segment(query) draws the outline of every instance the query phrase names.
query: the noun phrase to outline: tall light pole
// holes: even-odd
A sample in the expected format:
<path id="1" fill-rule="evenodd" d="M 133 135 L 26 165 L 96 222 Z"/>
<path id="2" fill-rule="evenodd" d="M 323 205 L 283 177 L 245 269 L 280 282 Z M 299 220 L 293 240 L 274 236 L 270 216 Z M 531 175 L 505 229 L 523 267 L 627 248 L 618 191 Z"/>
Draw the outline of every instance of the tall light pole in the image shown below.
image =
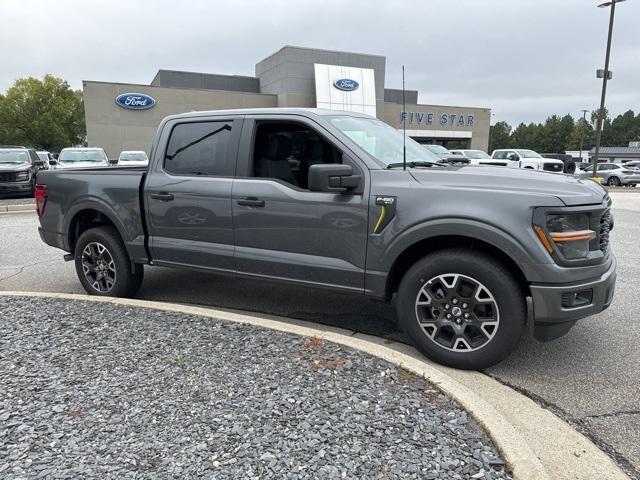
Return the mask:
<path id="1" fill-rule="evenodd" d="M 582 155 L 584 140 L 584 133 L 586 121 L 586 113 L 589 111 L 584 109 L 582 110 L 583 114 L 583 120 L 581 128 L 580 152 L 580 160 L 582 163 L 583 159 Z"/>
<path id="2" fill-rule="evenodd" d="M 597 115 L 596 132 L 596 140 L 593 164 L 592 173 L 594 179 L 597 175 L 597 169 L 599 158 L 599 154 L 602 130 L 604 118 L 607 82 L 611 74 L 609 70 L 610 53 L 614 20 L 615 10 L 616 4 L 626 0 L 611 0 L 597 6 L 601 8 L 611 7 L 610 11 L 610 15 L 608 35 L 604 70 L 602 74 L 603 81 L 600 108 Z"/>
<path id="3" fill-rule="evenodd" d="M 490 150 L 487 152 L 490 156 L 491 154 L 491 126 L 491 120 L 494 116 L 495 115 L 492 111 L 490 114 L 490 121 L 488 139 L 488 146 L 487 150 Z"/>

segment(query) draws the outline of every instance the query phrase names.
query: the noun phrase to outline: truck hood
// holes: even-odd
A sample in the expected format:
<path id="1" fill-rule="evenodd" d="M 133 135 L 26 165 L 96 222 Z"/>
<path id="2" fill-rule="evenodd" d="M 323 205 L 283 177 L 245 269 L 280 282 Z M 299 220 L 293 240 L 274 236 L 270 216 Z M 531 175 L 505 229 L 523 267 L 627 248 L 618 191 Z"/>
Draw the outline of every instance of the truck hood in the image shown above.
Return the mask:
<path id="1" fill-rule="evenodd" d="M 420 184 L 444 187 L 451 190 L 460 189 L 487 190 L 494 192 L 505 192 L 536 196 L 550 196 L 558 198 L 567 206 L 594 204 L 601 203 L 606 193 L 605 189 L 591 180 L 557 173 L 511 168 L 487 166 L 464 166 L 460 167 L 434 168 L 424 169 L 414 168 L 409 171 Z"/>
<path id="2" fill-rule="evenodd" d="M 29 170 L 31 167 L 30 163 L 12 164 L 1 163 L 0 166 L 0 172 L 17 172 L 22 171 Z"/>
<path id="3" fill-rule="evenodd" d="M 55 168 L 57 169 L 86 168 L 106 167 L 108 164 L 107 162 L 85 161 L 75 161 L 73 162 L 58 162 Z"/>

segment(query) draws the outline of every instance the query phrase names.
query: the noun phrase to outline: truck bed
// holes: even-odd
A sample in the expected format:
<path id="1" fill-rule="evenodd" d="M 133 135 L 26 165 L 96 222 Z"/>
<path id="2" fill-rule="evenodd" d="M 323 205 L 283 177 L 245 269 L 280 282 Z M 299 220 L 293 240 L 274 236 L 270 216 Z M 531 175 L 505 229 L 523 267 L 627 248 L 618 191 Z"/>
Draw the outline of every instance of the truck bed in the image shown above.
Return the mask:
<path id="1" fill-rule="evenodd" d="M 38 183 L 47 186 L 48 196 L 41 220 L 40 234 L 45 241 L 50 240 L 53 245 L 70 253 L 74 247 L 73 226 L 81 222 L 99 222 L 103 216 L 109 219 L 121 233 L 126 247 L 132 259 L 141 262 L 147 262 L 143 221 L 140 197 L 140 188 L 147 171 L 147 166 L 111 167 L 53 170 L 39 172 Z"/>

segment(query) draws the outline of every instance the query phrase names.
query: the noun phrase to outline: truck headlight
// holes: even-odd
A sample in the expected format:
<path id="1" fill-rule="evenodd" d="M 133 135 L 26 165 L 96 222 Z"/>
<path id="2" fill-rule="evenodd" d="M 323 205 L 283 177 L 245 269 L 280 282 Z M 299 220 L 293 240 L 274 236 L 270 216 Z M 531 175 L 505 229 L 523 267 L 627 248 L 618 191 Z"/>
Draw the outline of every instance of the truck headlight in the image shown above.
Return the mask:
<path id="1" fill-rule="evenodd" d="M 547 216 L 546 229 L 538 225 L 534 225 L 534 229 L 537 235 L 549 253 L 552 253 L 555 246 L 563 257 L 568 260 L 584 259 L 588 256 L 590 251 L 589 244 L 596 236 L 596 232 L 589 228 L 589 216 L 586 214 L 561 214 Z"/>
<path id="2" fill-rule="evenodd" d="M 16 173 L 16 178 L 18 181 L 23 180 L 28 180 L 29 178 L 29 172 L 27 171 L 21 171 Z"/>

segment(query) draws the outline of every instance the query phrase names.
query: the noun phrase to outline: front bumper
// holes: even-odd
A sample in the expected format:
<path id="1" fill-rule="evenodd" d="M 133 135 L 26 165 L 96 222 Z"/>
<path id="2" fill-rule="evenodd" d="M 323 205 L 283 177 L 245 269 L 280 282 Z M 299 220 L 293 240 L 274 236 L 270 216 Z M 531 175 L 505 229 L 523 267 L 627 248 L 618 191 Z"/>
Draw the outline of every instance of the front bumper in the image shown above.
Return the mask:
<path id="1" fill-rule="evenodd" d="M 12 182 L 6 182 L 0 183 L 0 194 L 30 193 L 33 185 L 31 181 L 27 180 L 28 181 Z"/>
<path id="2" fill-rule="evenodd" d="M 613 256 L 608 270 L 599 277 L 591 280 L 576 283 L 555 285 L 530 285 L 532 295 L 534 326 L 534 335 L 538 340 L 545 341 L 552 340 L 566 334 L 577 320 L 599 313 L 608 308 L 613 299 L 616 279 L 616 261 Z M 566 307 L 567 299 L 577 292 L 587 292 L 587 297 L 591 292 L 591 299 L 586 303 L 577 307 Z"/>

